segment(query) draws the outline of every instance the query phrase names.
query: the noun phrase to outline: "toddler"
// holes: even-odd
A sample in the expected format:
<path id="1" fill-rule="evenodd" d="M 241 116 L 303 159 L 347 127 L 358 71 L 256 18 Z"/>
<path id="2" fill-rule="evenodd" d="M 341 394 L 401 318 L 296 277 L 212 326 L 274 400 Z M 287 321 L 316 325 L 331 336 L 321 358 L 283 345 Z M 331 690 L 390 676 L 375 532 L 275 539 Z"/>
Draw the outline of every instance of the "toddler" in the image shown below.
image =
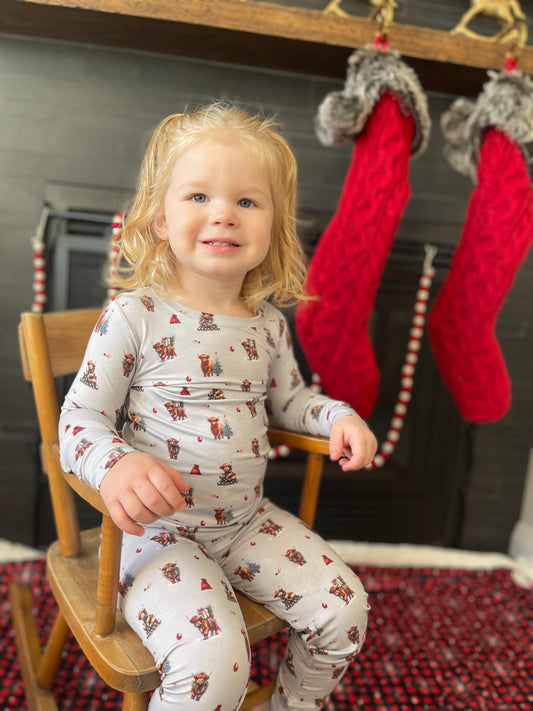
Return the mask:
<path id="1" fill-rule="evenodd" d="M 151 697 L 150 710 L 234 711 L 242 702 L 250 671 L 250 648 L 234 589 L 262 603 L 288 623 L 290 638 L 272 699 L 264 706 L 272 711 L 320 708 L 364 643 L 367 615 L 366 595 L 357 576 L 316 533 L 263 497 L 269 425 L 330 437 L 330 455 L 347 472 L 371 463 L 377 443 L 367 426 L 349 406 L 313 392 L 304 385 L 293 352 L 286 320 L 278 309 L 303 298 L 303 252 L 296 235 L 296 166 L 293 154 L 270 120 L 254 117 L 236 106 L 215 103 L 193 113 L 170 115 L 157 127 L 145 154 L 137 192 L 120 235 L 122 269 L 117 280 L 123 291 L 102 314 L 90 339 L 83 362 L 63 405 L 59 431 L 62 466 L 99 490 L 113 520 L 124 531 L 118 605 L 153 655 L 161 674 L 161 684 Z"/>

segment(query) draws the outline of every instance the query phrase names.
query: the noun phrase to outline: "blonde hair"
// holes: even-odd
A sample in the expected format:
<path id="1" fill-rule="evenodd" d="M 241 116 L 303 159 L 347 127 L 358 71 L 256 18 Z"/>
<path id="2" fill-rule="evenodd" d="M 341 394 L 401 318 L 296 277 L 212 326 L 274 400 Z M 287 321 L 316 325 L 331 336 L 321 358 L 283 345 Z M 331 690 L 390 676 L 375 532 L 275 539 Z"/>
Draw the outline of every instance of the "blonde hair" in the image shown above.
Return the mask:
<path id="1" fill-rule="evenodd" d="M 161 209 L 175 162 L 182 153 L 201 141 L 232 138 L 240 140 L 268 173 L 274 208 L 271 243 L 265 260 L 246 275 L 241 294 L 249 309 L 254 312 L 261 300 L 270 298 L 278 307 L 289 306 L 304 298 L 303 287 L 305 276 L 304 254 L 296 232 L 297 167 L 295 158 L 287 143 L 278 133 L 274 119 L 255 116 L 232 104 L 213 103 L 193 113 L 170 115 L 158 125 L 148 145 L 141 168 L 138 187 L 120 235 L 120 265 L 111 285 L 125 289 L 151 287 L 160 295 L 176 277 L 176 258 L 169 247 L 169 242 L 161 240 L 156 233 L 152 223 Z"/>

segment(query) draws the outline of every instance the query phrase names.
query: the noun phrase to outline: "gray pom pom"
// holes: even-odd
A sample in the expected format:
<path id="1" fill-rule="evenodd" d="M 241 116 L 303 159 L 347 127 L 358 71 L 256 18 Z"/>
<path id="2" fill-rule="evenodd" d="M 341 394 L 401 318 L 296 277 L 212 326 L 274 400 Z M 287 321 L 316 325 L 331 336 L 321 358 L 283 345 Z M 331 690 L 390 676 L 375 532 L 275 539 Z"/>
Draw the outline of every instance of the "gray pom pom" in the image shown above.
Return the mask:
<path id="1" fill-rule="evenodd" d="M 459 98 L 442 117 L 441 126 L 446 142 L 444 153 L 453 168 L 459 172 L 471 176 L 476 181 L 479 153 L 485 132 L 491 126 L 507 134 L 509 138 L 521 146 L 529 165 L 530 163 L 528 149 L 533 142 L 533 79 L 518 70 L 510 72 L 489 72 L 489 81 L 484 84 L 483 89 L 475 103 Z"/>
<path id="2" fill-rule="evenodd" d="M 343 91 L 328 94 L 319 107 L 316 118 L 316 132 L 319 139 L 324 145 L 340 145 L 354 139 L 362 130 L 379 99 L 387 91 L 394 93 L 404 108 L 412 114 L 417 129 L 412 148 L 412 156 L 421 155 L 427 144 L 431 124 L 427 107 L 427 100 L 416 74 L 400 57 L 399 52 L 391 51 L 384 52 L 369 45 L 364 48 L 356 51 L 350 56 L 345 84 Z"/>

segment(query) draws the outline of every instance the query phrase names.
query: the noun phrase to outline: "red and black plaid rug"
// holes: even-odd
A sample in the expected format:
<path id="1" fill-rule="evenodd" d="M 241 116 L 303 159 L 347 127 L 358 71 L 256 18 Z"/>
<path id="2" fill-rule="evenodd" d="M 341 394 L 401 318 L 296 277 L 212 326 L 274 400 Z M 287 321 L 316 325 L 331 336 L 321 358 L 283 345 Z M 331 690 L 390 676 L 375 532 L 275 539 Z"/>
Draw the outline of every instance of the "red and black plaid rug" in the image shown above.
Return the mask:
<path id="1" fill-rule="evenodd" d="M 365 566 L 356 568 L 369 593 L 372 608 L 366 646 L 328 702 L 327 711 L 361 710 L 366 711 L 533 711 L 533 591 L 520 588 L 513 581 L 509 570 L 478 571 L 407 568 L 378 568 Z M 32 587 L 38 624 L 43 633 L 43 642 L 54 619 L 55 607 L 44 573 L 44 562 L 40 560 L 0 565 L 0 636 L 2 652 L 0 656 L 0 710 L 27 709 L 15 649 L 8 595 L 9 582 L 25 582 Z M 63 662 L 56 683 L 56 695 L 60 711 L 119 711 L 122 697 L 102 683 L 91 669 L 75 642 L 71 640 L 65 649 Z M 286 642 L 285 636 L 280 634 L 258 645 L 254 651 L 253 671 L 257 681 L 264 682 L 274 676 Z"/>

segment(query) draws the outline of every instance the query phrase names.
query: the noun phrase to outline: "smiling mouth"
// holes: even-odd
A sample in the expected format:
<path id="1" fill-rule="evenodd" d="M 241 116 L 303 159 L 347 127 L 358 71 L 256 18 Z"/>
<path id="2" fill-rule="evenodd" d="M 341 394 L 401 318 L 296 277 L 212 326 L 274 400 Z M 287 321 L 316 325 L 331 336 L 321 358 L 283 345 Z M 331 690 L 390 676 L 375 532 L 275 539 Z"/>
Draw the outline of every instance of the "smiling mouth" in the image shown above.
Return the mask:
<path id="1" fill-rule="evenodd" d="M 212 246 L 217 246 L 226 247 L 224 246 L 233 247 L 239 247 L 239 245 L 238 244 L 226 241 L 209 240 L 202 243 L 204 244 Z"/>

